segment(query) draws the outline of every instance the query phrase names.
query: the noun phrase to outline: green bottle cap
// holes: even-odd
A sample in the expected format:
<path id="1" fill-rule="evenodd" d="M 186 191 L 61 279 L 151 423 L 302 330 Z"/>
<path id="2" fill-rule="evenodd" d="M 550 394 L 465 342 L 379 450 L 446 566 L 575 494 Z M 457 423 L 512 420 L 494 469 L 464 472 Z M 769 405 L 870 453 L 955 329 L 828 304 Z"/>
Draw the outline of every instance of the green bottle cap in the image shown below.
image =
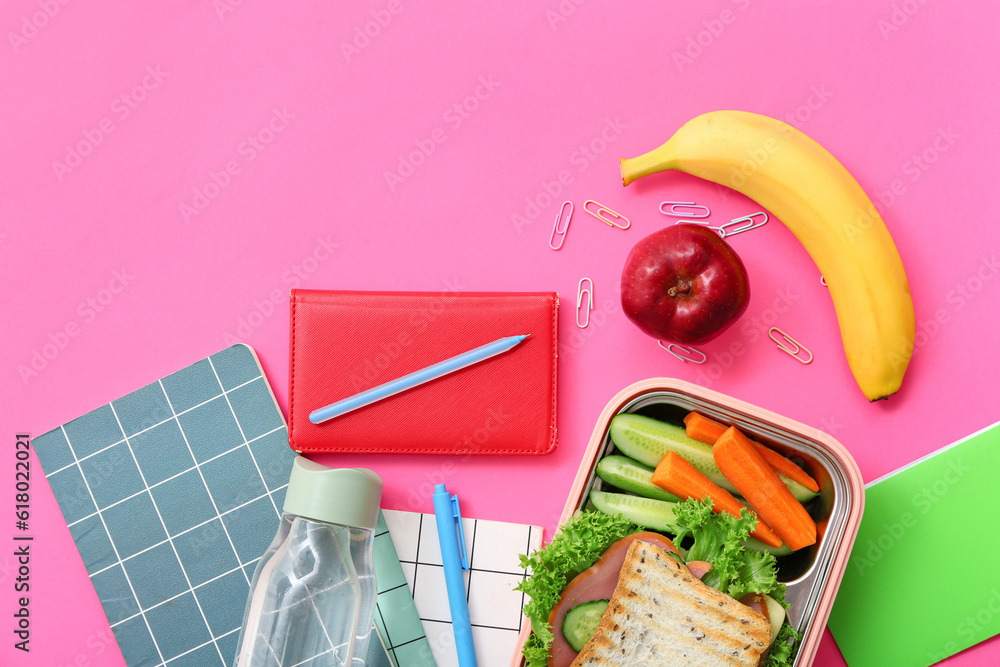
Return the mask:
<path id="1" fill-rule="evenodd" d="M 294 460 L 283 506 L 284 512 L 324 522 L 371 529 L 376 528 L 383 483 L 379 476 L 371 470 L 356 468 L 334 469 L 314 462 L 298 455 Z"/>

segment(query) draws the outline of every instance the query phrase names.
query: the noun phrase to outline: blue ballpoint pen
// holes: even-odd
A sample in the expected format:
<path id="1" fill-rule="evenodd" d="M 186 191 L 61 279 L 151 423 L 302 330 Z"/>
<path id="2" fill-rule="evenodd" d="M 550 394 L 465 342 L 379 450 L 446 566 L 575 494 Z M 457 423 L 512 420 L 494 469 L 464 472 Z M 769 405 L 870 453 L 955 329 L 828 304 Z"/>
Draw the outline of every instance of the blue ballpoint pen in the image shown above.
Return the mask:
<path id="1" fill-rule="evenodd" d="M 477 662 L 466 595 L 463 570 L 469 567 L 465 551 L 464 534 L 457 496 L 450 495 L 444 484 L 436 484 L 433 498 L 435 513 L 455 641 L 460 667 L 477 667 Z"/>
<path id="2" fill-rule="evenodd" d="M 529 336 L 527 334 L 502 338 L 482 346 L 401 377 L 313 411 L 309 415 L 310 422 L 317 424 L 370 404 L 419 385 L 495 356 L 512 348 Z"/>

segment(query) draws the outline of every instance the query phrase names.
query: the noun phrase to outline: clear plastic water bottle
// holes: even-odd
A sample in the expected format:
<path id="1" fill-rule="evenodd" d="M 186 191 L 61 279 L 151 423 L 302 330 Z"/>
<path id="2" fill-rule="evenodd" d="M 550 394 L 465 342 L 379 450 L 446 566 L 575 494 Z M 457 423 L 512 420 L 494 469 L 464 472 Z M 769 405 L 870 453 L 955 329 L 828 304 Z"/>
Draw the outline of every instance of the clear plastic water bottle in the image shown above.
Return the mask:
<path id="1" fill-rule="evenodd" d="M 313 667 L 363 667 L 374 620 L 377 591 L 374 574 L 372 549 L 382 490 L 381 478 L 368 469 L 331 469 L 299 456 L 294 460 L 278 533 L 258 564 L 251 585 L 235 660 L 235 667 L 289 667 L 303 663 Z"/>

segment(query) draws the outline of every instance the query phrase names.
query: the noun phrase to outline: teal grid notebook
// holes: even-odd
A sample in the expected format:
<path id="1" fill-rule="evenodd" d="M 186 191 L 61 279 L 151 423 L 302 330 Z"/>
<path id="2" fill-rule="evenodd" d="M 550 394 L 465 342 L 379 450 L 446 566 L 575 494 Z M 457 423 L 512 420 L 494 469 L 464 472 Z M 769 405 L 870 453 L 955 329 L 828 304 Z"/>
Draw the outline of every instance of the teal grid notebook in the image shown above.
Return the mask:
<path id="1" fill-rule="evenodd" d="M 252 349 L 237 344 L 33 439 L 33 446 L 129 667 L 164 665 L 172 667 L 232 666 L 251 579 L 257 562 L 276 533 L 294 452 L 288 446 L 287 427 Z M 383 539 L 378 547 L 376 578 L 392 582 L 394 573 L 382 574 L 395 557 Z M 378 641 L 372 642 L 368 665 L 385 667 L 390 661 Z M 405 623 L 405 606 L 396 611 Z M 412 618 L 418 618 L 410 600 Z"/>

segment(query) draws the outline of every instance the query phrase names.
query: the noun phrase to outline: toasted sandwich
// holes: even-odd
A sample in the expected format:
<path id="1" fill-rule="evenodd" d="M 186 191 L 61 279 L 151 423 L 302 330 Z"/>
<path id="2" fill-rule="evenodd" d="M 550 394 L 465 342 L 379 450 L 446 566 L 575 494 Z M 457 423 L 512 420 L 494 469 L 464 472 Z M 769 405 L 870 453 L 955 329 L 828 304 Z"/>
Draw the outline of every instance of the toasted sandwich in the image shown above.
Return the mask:
<path id="1" fill-rule="evenodd" d="M 616 587 L 596 632 L 573 661 L 572 667 L 599 665 L 603 667 L 735 665 L 755 667 L 771 642 L 771 625 L 764 615 L 701 582 L 684 565 L 661 548 L 637 539 L 629 547 Z"/>

